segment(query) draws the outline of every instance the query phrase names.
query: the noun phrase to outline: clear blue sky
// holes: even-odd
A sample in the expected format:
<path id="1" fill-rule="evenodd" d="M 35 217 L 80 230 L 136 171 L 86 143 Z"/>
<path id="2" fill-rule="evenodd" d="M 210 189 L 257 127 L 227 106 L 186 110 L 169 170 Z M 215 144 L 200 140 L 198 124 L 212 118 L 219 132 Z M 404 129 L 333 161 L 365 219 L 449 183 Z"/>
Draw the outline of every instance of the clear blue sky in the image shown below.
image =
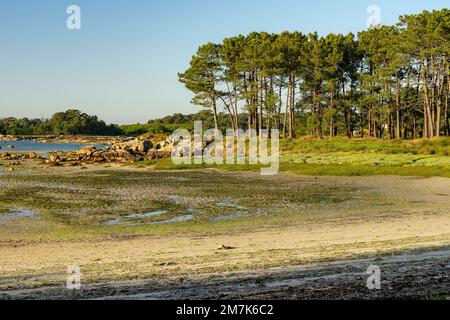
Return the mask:
<path id="1" fill-rule="evenodd" d="M 335 1 L 315 0 L 229 0 L 225 1 L 207 0 L 39 0 L 0 0 L 0 117 L 12 116 L 21 117 L 48 117 L 56 111 L 62 111 L 70 107 L 76 107 L 90 114 L 96 114 L 107 122 L 120 123 L 145 122 L 149 119 L 177 112 L 193 113 L 201 108 L 190 104 L 191 95 L 177 80 L 177 73 L 185 69 L 198 46 L 209 41 L 218 42 L 225 37 L 257 31 L 277 32 L 298 30 L 305 33 L 316 31 L 323 35 L 330 32 L 341 33 L 356 32 L 365 29 L 368 16 L 366 10 L 369 5 L 377 5 L 382 9 L 381 22 L 385 24 L 396 23 L 398 15 L 448 7 L 449 0 L 352 0 Z M 81 11 L 82 29 L 74 31 L 66 30 L 66 8 L 72 4 L 80 5 Z"/>

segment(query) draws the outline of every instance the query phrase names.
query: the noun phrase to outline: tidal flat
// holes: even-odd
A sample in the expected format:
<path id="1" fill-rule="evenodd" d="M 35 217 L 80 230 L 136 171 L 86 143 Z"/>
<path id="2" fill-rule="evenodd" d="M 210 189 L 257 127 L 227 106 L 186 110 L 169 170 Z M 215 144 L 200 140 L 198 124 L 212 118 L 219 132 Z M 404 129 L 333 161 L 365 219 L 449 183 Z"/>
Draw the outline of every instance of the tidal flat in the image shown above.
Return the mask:
<path id="1" fill-rule="evenodd" d="M 169 289 L 177 282 L 204 281 L 210 278 L 234 275 L 266 274 L 273 268 L 284 268 L 313 263 L 382 256 L 403 252 L 444 250 L 450 246 L 450 179 L 442 177 L 414 177 L 380 176 L 355 177 L 307 176 L 284 172 L 272 177 L 261 177 L 258 171 L 228 171 L 208 168 L 176 170 L 163 170 L 150 166 L 108 165 L 92 165 L 83 170 L 76 168 L 34 166 L 25 162 L 22 169 L 0 175 L 0 211 L 6 213 L 15 208 L 32 211 L 40 219 L 32 219 L 26 216 L 0 221 L 0 298 L 91 298 L 115 295 L 117 291 L 130 296 L 143 291 L 151 297 L 152 288 Z M 66 290 L 67 266 L 78 265 L 82 272 L 83 291 L 75 293 Z M 442 294 L 442 287 L 437 286 L 428 294 Z M 407 294 L 416 294 L 421 288 L 415 289 Z M 200 288 L 197 297 L 203 297 Z"/>

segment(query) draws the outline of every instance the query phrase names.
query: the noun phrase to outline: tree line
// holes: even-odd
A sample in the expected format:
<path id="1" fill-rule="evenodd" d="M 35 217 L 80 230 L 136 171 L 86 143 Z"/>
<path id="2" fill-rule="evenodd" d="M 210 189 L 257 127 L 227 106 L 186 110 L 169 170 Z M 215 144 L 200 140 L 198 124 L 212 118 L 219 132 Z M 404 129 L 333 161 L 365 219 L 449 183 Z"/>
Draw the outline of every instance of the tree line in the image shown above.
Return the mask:
<path id="1" fill-rule="evenodd" d="M 18 119 L 11 117 L 0 119 L 0 134 L 9 135 L 118 135 L 122 134 L 122 130 L 115 124 L 107 125 L 103 120 L 99 120 L 97 116 L 93 115 L 89 115 L 78 110 L 72 110 L 74 109 L 63 112 L 57 112 L 48 120 L 22 118 L 23 119 Z"/>
<path id="2" fill-rule="evenodd" d="M 107 125 L 103 120 L 99 120 L 97 116 L 93 115 L 89 115 L 78 110 L 73 109 L 63 112 L 57 112 L 49 120 L 23 118 L 19 119 L 11 117 L 0 119 L 0 134 L 7 135 L 94 135 L 115 136 L 119 135 L 132 136 L 137 136 L 148 133 L 161 134 L 169 135 L 178 128 L 184 128 L 188 130 L 194 130 L 194 121 L 202 121 L 205 130 L 214 126 L 214 118 L 208 110 L 202 110 L 197 113 L 184 115 L 185 114 L 177 113 L 157 119 L 152 119 L 144 124 L 117 125 L 113 124 Z M 219 129 L 225 131 L 229 126 L 227 115 L 222 113 L 218 113 Z M 239 122 L 241 127 L 246 129 L 245 114 L 239 114 Z"/>
<path id="3" fill-rule="evenodd" d="M 221 44 L 209 43 L 201 46 L 192 58 L 188 69 L 178 75 L 180 80 L 194 95 L 192 103 L 206 107 L 211 112 L 215 128 L 220 129 L 219 115 L 221 108 L 227 115 L 228 121 L 234 130 L 240 127 L 240 113 L 242 109 L 246 116 L 247 127 L 256 129 L 258 133 L 263 129 L 277 128 L 286 137 L 293 138 L 299 135 L 308 135 L 321 138 L 325 136 L 372 137 L 390 139 L 413 139 L 421 137 L 430 138 L 450 134 L 448 102 L 450 87 L 449 55 L 450 51 L 450 9 L 443 9 L 438 11 L 424 11 L 420 14 L 400 16 L 398 23 L 392 26 L 376 26 L 356 34 L 331 34 L 321 37 L 316 33 L 286 32 L 279 34 L 257 32 L 224 39 Z"/>

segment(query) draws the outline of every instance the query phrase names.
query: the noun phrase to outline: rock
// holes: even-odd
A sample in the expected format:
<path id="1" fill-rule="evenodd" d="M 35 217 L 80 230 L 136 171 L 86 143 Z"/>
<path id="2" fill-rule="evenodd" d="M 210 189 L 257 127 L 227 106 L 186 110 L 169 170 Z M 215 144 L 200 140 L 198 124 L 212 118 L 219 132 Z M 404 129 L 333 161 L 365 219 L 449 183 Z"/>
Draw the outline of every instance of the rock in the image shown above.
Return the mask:
<path id="1" fill-rule="evenodd" d="M 118 152 L 114 151 L 106 151 L 101 154 L 101 158 L 102 157 L 106 160 L 111 162 L 116 160 L 116 159 L 118 156 Z"/>
<path id="2" fill-rule="evenodd" d="M 10 171 L 15 171 L 15 168 L 11 167 L 7 169 Z"/>
<path id="3" fill-rule="evenodd" d="M 100 156 L 97 156 L 93 158 L 93 161 L 96 163 L 105 162 L 106 160 L 106 159 Z"/>
<path id="4" fill-rule="evenodd" d="M 183 139 L 183 137 L 179 136 L 181 137 L 172 137 L 174 138 L 168 137 L 170 138 L 166 139 L 166 143 L 169 144 L 173 145 L 174 146 L 178 145 Z"/>
<path id="5" fill-rule="evenodd" d="M 117 153 L 117 157 L 123 157 L 121 158 L 131 157 L 133 156 L 129 151 L 125 150 L 118 150 Z"/>
<path id="6" fill-rule="evenodd" d="M 71 155 L 67 157 L 66 160 L 67 161 L 80 161 L 82 158 L 82 156 L 76 155 Z"/>
<path id="7" fill-rule="evenodd" d="M 118 144 L 114 144 L 112 147 L 112 149 L 116 151 L 125 149 L 123 148 L 124 144 L 120 143 Z"/>
<path id="8" fill-rule="evenodd" d="M 7 148 L 10 149 L 14 149 L 14 145 L 8 145 Z"/>
<path id="9" fill-rule="evenodd" d="M 30 159 L 36 159 L 38 157 L 36 153 L 35 152 L 31 152 L 31 154 L 30 152 L 28 156 L 29 158 Z"/>
<path id="10" fill-rule="evenodd" d="M 167 152 L 171 153 L 172 149 L 172 146 L 171 145 L 167 145 L 162 148 L 157 151 L 163 152 Z"/>
<path id="11" fill-rule="evenodd" d="M 227 246 L 223 244 L 221 246 L 216 249 L 219 250 L 230 250 L 235 249 L 235 247 Z"/>
<path id="12" fill-rule="evenodd" d="M 139 145 L 140 143 L 139 139 L 135 139 L 133 142 L 129 143 L 129 145 L 128 149 L 133 152 L 137 152 L 138 150 Z"/>
<path id="13" fill-rule="evenodd" d="M 57 154 L 50 154 L 49 161 L 50 163 L 54 163 L 58 162 L 60 158 L 59 157 Z"/>
<path id="14" fill-rule="evenodd" d="M 96 147 L 94 146 L 86 146 L 88 147 L 83 147 L 77 150 L 76 153 L 77 155 L 81 155 L 86 157 L 90 157 L 95 151 L 97 151 Z"/>
<path id="15" fill-rule="evenodd" d="M 117 151 L 121 150 L 132 151 L 134 147 L 135 151 L 136 151 L 139 143 L 139 141 L 134 140 L 132 141 L 124 142 L 122 143 L 114 144 L 111 149 Z"/>
<path id="16" fill-rule="evenodd" d="M 153 143 L 149 140 L 144 140 L 139 143 L 137 147 L 137 151 L 139 151 L 141 153 L 146 153 L 153 147 Z"/>
<path id="17" fill-rule="evenodd" d="M 146 157 L 147 160 L 152 160 L 170 158 L 171 156 L 171 152 L 151 149 L 147 154 Z"/>
<path id="18" fill-rule="evenodd" d="M 158 150 L 164 148 L 166 145 L 167 144 L 166 141 L 161 141 L 156 144 L 156 149 Z"/>
<path id="19" fill-rule="evenodd" d="M 153 149 L 152 149 L 148 151 L 146 155 L 146 159 L 148 160 L 152 160 L 156 159 L 156 155 L 157 151 Z"/>

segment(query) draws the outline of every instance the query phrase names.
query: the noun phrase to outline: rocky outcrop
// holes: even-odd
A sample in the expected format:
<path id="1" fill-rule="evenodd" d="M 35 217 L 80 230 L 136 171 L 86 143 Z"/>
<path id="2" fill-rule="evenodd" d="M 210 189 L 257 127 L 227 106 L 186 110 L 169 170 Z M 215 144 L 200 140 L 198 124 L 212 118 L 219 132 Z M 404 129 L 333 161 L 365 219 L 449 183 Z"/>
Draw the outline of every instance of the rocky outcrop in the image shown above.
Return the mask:
<path id="1" fill-rule="evenodd" d="M 26 153 L 19 153 L 17 152 L 13 153 L 7 152 L 3 152 L 5 153 L 0 153 L 0 160 L 16 160 L 35 159 L 42 159 L 42 157 L 38 155 L 34 152 Z"/>
<path id="2" fill-rule="evenodd" d="M 155 149 L 158 150 L 162 149 L 163 148 L 167 145 L 166 141 L 161 141 L 157 143 Z"/>
<path id="3" fill-rule="evenodd" d="M 137 146 L 137 151 L 141 153 L 146 153 L 151 149 L 153 148 L 153 144 L 152 142 L 148 140 L 146 140 L 139 142 L 139 144 Z"/>
<path id="4" fill-rule="evenodd" d="M 1 135 L 0 133 L 0 141 L 14 141 L 21 140 L 21 138 L 17 136 L 11 135 Z"/>
<path id="5" fill-rule="evenodd" d="M 50 154 L 49 160 L 48 161 L 52 163 L 56 163 L 59 162 L 60 158 L 59 155 L 55 154 Z"/>
<path id="6" fill-rule="evenodd" d="M 155 144 L 151 140 L 140 138 L 129 141 L 125 141 L 113 144 L 112 146 L 101 149 L 91 146 L 82 147 L 75 152 L 64 152 L 52 153 L 45 163 L 53 165 L 59 165 L 68 166 L 67 163 L 73 163 L 77 165 L 93 163 L 116 162 L 135 162 L 150 159 L 159 159 L 171 157 L 171 146 L 165 140 L 163 147 L 157 150 L 154 148 Z M 157 143 L 161 146 L 161 142 Z"/>
<path id="7" fill-rule="evenodd" d="M 44 159 L 44 164 L 54 165 L 71 166 L 110 162 L 126 163 L 147 160 L 154 160 L 168 158 L 172 157 L 172 151 L 175 147 L 179 156 L 183 156 L 184 149 L 179 147 L 182 141 L 181 137 L 167 138 L 163 141 L 159 136 L 156 143 L 145 136 L 131 140 L 120 141 L 102 149 L 98 149 L 94 146 L 86 146 L 81 148 L 74 152 L 55 152 L 50 154 L 47 159 Z M 10 152 L 0 153 L 0 159 L 7 160 L 36 159 L 43 159 L 43 158 L 34 152 L 30 153 L 14 153 Z M 206 140 L 199 143 L 194 143 L 190 153 L 201 154 L 203 151 L 213 140 Z"/>

